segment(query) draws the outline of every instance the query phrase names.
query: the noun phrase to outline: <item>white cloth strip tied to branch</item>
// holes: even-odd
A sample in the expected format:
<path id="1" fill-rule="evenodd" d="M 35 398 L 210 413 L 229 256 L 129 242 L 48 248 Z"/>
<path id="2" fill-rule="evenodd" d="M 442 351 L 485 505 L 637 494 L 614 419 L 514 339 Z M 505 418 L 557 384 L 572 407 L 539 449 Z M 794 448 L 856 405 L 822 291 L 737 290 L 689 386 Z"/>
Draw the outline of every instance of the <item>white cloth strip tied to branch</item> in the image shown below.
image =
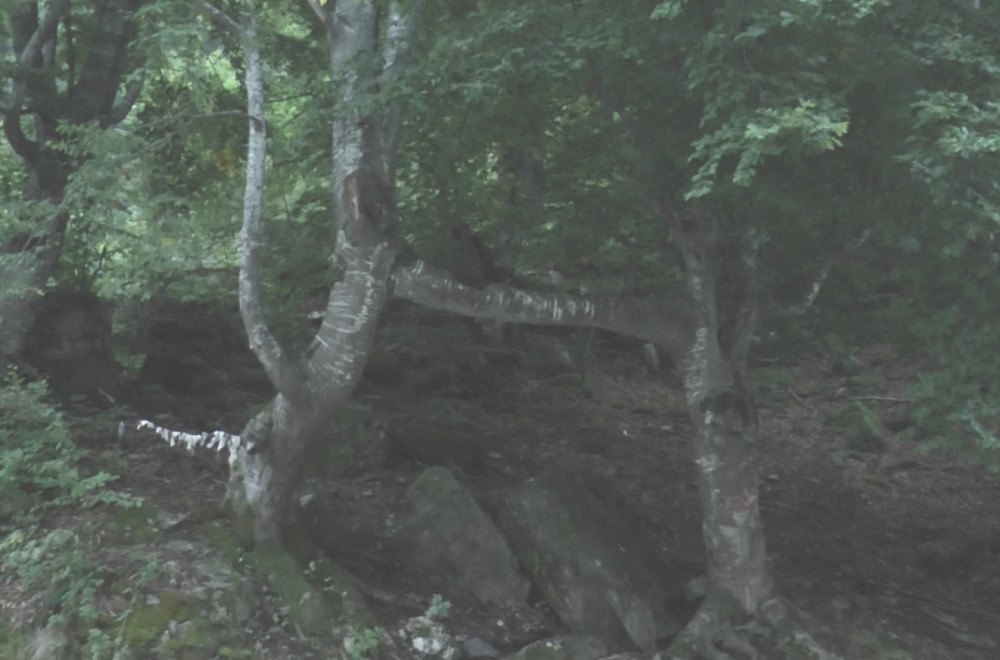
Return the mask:
<path id="1" fill-rule="evenodd" d="M 183 444 L 189 452 L 193 452 L 196 447 L 202 446 L 219 451 L 229 450 L 229 460 L 231 465 L 235 460 L 237 451 L 241 445 L 241 436 L 222 431 L 215 431 L 211 433 L 204 432 L 195 434 L 173 430 L 158 426 L 147 420 L 140 420 L 135 427 L 139 430 L 149 429 L 169 443 L 171 447 L 175 447 L 179 444 Z"/>

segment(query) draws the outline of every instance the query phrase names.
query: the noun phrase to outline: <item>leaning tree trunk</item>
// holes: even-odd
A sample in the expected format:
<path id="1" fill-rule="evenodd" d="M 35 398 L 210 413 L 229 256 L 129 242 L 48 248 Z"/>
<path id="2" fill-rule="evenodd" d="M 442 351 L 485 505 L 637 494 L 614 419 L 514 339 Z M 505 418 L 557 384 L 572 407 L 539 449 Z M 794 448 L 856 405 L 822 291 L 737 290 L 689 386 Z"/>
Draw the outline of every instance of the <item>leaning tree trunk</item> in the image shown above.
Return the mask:
<path id="1" fill-rule="evenodd" d="M 712 596 L 707 607 L 733 611 L 733 606 L 750 616 L 770 593 L 770 581 L 764 559 L 764 536 L 757 499 L 755 449 L 753 442 L 756 428 L 753 404 L 741 383 L 752 325 L 752 308 L 745 313 L 734 338 L 725 348 L 720 344 L 718 314 L 711 260 L 711 231 L 693 231 L 681 248 L 685 258 L 689 296 L 680 300 L 618 296 L 573 296 L 561 293 L 520 291 L 495 284 L 478 290 L 448 280 L 447 275 L 422 262 L 399 266 L 394 273 L 395 295 L 436 308 L 503 321 L 553 325 L 599 327 L 654 343 L 681 367 L 683 384 L 694 430 L 693 443 L 698 470 Z"/>

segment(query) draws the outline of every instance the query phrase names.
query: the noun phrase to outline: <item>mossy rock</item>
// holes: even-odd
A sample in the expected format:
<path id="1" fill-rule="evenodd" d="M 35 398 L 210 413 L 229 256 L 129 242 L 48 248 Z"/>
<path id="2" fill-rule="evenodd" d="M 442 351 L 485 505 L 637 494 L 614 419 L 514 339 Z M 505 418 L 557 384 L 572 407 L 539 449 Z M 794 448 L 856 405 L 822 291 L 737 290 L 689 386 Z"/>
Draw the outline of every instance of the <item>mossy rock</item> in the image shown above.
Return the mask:
<path id="1" fill-rule="evenodd" d="M 335 563 L 324 557 L 302 528 L 295 527 L 287 531 L 284 546 L 258 548 L 249 556 L 259 580 L 273 589 L 279 596 L 287 609 L 288 617 L 307 634 L 327 635 L 338 630 L 346 630 L 352 627 L 365 628 L 375 626 L 375 619 L 365 599 L 348 574 Z"/>
<path id="2" fill-rule="evenodd" d="M 170 636 L 161 647 L 167 657 L 188 660 L 209 660 L 218 657 L 217 651 L 223 640 L 220 636 L 218 627 L 204 617 L 196 617 L 175 627 Z"/>
<path id="3" fill-rule="evenodd" d="M 138 605 L 127 619 L 122 631 L 122 638 L 132 648 L 152 648 L 157 657 L 187 660 L 209 660 L 220 656 L 218 649 L 228 641 L 238 642 L 238 630 L 228 633 L 218 625 L 196 611 L 185 595 L 174 591 L 165 590 L 158 593 L 155 602 Z"/>
<path id="4" fill-rule="evenodd" d="M 189 621 L 195 617 L 195 613 L 184 594 L 176 591 L 162 590 L 149 602 L 138 604 L 126 620 L 122 630 L 122 638 L 131 646 L 140 647 L 148 645 L 160 639 L 170 626 L 171 622 L 178 623 Z"/>

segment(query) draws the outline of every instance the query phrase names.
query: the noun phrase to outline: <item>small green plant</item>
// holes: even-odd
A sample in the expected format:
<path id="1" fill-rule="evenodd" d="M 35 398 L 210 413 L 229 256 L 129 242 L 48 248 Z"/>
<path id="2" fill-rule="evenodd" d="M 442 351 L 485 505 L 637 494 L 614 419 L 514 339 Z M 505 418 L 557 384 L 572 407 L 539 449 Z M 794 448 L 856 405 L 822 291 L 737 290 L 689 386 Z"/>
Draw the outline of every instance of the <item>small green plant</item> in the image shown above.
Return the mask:
<path id="1" fill-rule="evenodd" d="M 450 602 L 446 600 L 439 594 L 434 594 L 428 607 L 424 615 L 427 619 L 438 620 L 447 618 L 452 606 Z"/>
<path id="2" fill-rule="evenodd" d="M 353 660 L 367 660 L 375 656 L 375 653 L 381 643 L 384 632 L 380 627 L 363 628 L 351 627 L 347 635 L 344 640 L 344 649 Z"/>
<path id="3" fill-rule="evenodd" d="M 0 520 L 10 521 L 1 531 L 29 524 L 45 509 L 54 506 L 88 506 L 99 502 L 123 505 L 134 505 L 139 501 L 109 490 L 103 487 L 116 478 L 102 471 L 90 476 L 83 476 L 76 467 L 83 454 L 74 444 L 59 411 L 46 400 L 47 390 L 44 381 L 26 383 L 12 369 L 0 385 Z"/>

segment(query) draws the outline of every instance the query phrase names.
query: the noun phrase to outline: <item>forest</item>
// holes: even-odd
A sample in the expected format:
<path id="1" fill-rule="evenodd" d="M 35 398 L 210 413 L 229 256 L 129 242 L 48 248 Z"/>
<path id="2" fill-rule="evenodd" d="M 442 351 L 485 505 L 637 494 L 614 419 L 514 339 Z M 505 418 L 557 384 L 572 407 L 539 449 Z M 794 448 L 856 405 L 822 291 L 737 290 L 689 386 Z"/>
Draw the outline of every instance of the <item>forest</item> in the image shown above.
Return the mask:
<path id="1" fill-rule="evenodd" d="M 310 0 L 1 0 L 0 34 L 0 657 L 15 660 L 277 658 L 553 658 L 984 660 L 1000 657 L 1000 96 L 1000 7 L 989 0 Z"/>

